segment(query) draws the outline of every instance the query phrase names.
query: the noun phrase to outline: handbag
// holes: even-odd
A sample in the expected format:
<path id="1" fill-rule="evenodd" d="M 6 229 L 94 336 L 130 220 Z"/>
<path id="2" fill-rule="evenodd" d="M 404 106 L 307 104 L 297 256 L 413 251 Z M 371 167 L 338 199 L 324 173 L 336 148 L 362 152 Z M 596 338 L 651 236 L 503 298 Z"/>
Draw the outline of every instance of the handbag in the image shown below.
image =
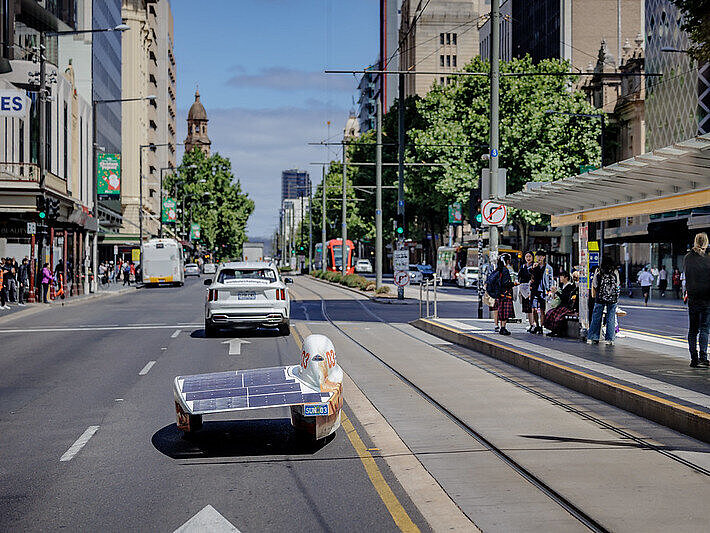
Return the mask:
<path id="1" fill-rule="evenodd" d="M 521 298 L 529 299 L 531 294 L 530 285 L 529 283 L 521 283 L 518 287 L 518 292 Z"/>
<path id="2" fill-rule="evenodd" d="M 496 303 L 496 299 L 492 298 L 488 293 L 487 290 L 484 294 L 482 299 L 484 304 L 488 306 L 489 307 L 494 307 Z"/>

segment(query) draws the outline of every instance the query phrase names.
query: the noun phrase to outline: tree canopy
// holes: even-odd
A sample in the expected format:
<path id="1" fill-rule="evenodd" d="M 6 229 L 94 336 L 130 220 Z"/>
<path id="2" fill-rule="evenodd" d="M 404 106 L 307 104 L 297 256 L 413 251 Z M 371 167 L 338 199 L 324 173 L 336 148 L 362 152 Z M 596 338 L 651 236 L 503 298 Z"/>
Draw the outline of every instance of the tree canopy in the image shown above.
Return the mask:
<path id="1" fill-rule="evenodd" d="M 689 48 L 689 55 L 700 62 L 705 62 L 710 61 L 710 0 L 671 0 L 681 11 L 683 15 L 683 20 L 682 29 L 689 34 L 692 42 Z"/>

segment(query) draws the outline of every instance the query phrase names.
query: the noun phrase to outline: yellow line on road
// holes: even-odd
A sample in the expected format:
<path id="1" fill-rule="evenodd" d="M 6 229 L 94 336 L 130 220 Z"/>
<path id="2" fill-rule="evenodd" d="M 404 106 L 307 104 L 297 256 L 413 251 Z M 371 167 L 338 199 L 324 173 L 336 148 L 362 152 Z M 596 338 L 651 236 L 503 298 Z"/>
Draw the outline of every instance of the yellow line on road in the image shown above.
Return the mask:
<path id="1" fill-rule="evenodd" d="M 358 434 L 354 426 L 345 413 L 341 411 L 341 424 L 349 440 L 359 457 L 371 482 L 400 531 L 409 533 L 421 531 L 414 523 L 388 484 L 368 449 Z M 294 340 L 301 351 L 303 339 L 310 334 L 310 330 L 304 324 L 299 322 L 292 329 Z"/>

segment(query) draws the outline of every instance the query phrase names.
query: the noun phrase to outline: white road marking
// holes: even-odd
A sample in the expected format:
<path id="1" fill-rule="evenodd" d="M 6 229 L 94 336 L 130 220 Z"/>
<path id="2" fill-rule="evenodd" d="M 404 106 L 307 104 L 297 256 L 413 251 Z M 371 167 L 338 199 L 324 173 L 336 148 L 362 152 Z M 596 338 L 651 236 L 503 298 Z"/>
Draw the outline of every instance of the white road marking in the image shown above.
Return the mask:
<path id="1" fill-rule="evenodd" d="M 0 334 L 7 333 L 33 333 L 56 332 L 67 332 L 90 331 L 124 330 L 164 329 L 174 329 L 176 325 L 165 325 L 155 326 L 144 325 L 140 326 L 114 326 L 78 327 L 58 327 L 14 329 L 0 329 Z"/>
<path id="2" fill-rule="evenodd" d="M 60 462 L 64 462 L 69 461 L 82 449 L 99 428 L 99 426 L 89 426 L 84 432 L 60 458 Z"/>
<path id="3" fill-rule="evenodd" d="M 175 338 L 179 336 L 182 330 L 178 329 L 171 335 L 171 338 Z"/>
<path id="4" fill-rule="evenodd" d="M 674 307 L 648 306 L 627 304 L 621 304 L 618 306 L 624 309 L 629 308 L 637 309 L 654 310 L 677 311 L 686 312 L 688 308 Z"/>
<path id="5" fill-rule="evenodd" d="M 181 526 L 176 529 L 174 533 L 200 533 L 206 531 L 213 533 L 241 533 L 238 529 L 225 518 L 215 509 L 211 505 L 207 505 L 200 511 Z"/>
<path id="6" fill-rule="evenodd" d="M 142 376 L 147 374 L 156 362 L 157 361 L 152 360 L 147 363 L 139 373 Z"/>
<path id="7" fill-rule="evenodd" d="M 222 342 L 221 344 L 229 344 L 229 355 L 240 355 L 241 349 L 241 344 L 250 344 L 250 341 L 243 340 L 236 338 L 235 339 L 231 339 L 227 341 Z"/>
<path id="8" fill-rule="evenodd" d="M 683 348 L 687 348 L 687 343 L 679 340 L 673 340 L 659 337 L 651 335 L 646 335 L 634 332 L 631 332 L 622 328 L 620 332 L 623 337 L 636 339 L 665 345 L 674 347 Z"/>

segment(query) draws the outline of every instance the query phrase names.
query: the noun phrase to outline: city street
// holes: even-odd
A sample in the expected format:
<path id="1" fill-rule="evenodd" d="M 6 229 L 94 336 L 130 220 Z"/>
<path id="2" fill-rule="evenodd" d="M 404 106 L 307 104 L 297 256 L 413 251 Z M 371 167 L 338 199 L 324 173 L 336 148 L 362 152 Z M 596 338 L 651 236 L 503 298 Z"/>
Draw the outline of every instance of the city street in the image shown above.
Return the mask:
<path id="1" fill-rule="evenodd" d="M 1 530 L 141 530 L 174 531 L 190 520 L 187 530 L 199 530 L 212 523 L 215 531 L 227 531 L 227 521 L 241 531 L 309 530 L 322 531 L 409 531 L 422 530 L 547 531 L 604 530 L 706 530 L 710 512 L 703 503 L 710 481 L 710 448 L 702 443 L 489 358 L 416 330 L 407 322 L 417 316 L 417 305 L 384 305 L 301 276 L 292 287 L 292 335 L 282 338 L 275 330 L 225 331 L 217 339 L 203 337 L 203 279 L 191 279 L 183 288 L 145 289 L 64 309 L 48 309 L 29 318 L 9 317 L 0 322 L 3 474 L 0 484 Z M 327 442 L 311 446 L 295 439 L 285 407 L 207 418 L 203 429 L 189 440 L 176 429 L 171 386 L 175 375 L 291 364 L 297 360 L 301 341 L 310 333 L 324 333 L 333 340 L 346 377 L 343 427 Z M 239 355 L 229 355 L 229 339 L 242 339 Z"/>

